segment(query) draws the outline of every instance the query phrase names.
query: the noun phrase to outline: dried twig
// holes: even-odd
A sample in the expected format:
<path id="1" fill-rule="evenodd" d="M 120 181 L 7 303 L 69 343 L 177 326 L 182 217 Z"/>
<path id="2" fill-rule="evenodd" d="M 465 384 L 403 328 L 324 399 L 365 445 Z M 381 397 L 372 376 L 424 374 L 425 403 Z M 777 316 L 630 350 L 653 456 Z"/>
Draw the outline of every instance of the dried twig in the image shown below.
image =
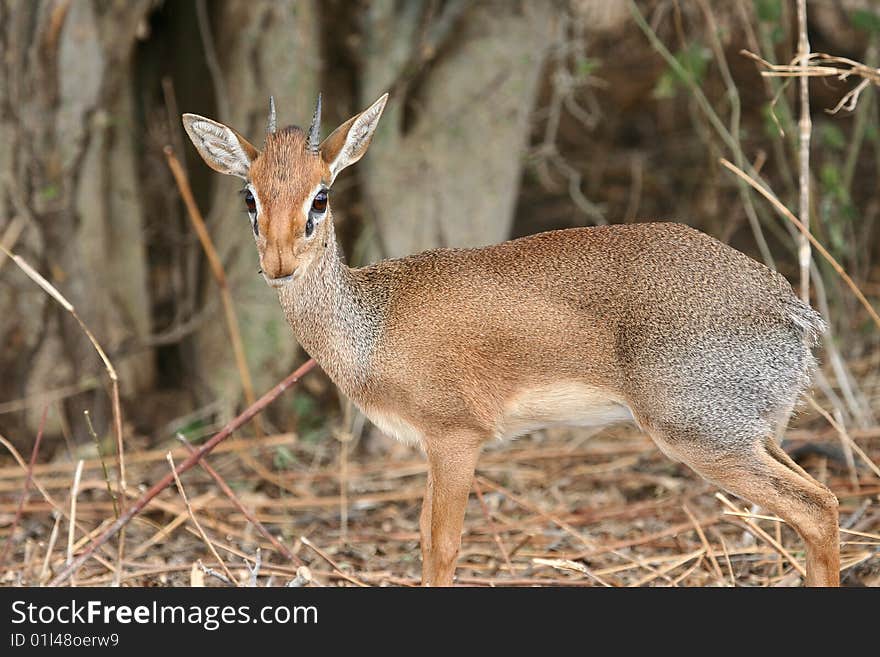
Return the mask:
<path id="1" fill-rule="evenodd" d="M 708 557 L 713 567 L 718 581 L 720 585 L 724 586 L 724 578 L 720 567 L 714 555 L 714 553 L 699 522 L 693 514 L 686 504 L 682 507 L 692 524 L 699 537 L 704 549 L 705 553 Z"/>
<path id="2" fill-rule="evenodd" d="M 507 550 L 498 532 L 487 505 L 484 499 L 480 485 L 478 481 L 474 478 L 473 486 L 489 529 L 498 548 L 501 553 L 509 573 L 514 576 L 517 574 L 514 568 Z"/>
<path id="3" fill-rule="evenodd" d="M 721 164 L 730 170 L 739 177 L 746 181 L 769 201 L 786 218 L 805 234 L 808 239 L 816 249 L 829 263 L 850 288 L 876 324 L 880 328 L 880 315 L 876 312 L 862 292 L 837 261 L 817 239 L 813 236 L 793 213 L 763 184 L 758 182 L 726 159 L 721 157 Z"/>
<path id="4" fill-rule="evenodd" d="M 78 493 L 83 467 L 83 460 L 79 460 L 77 465 L 70 493 L 70 510 L 67 549 L 67 557 L 66 564 L 71 564 L 73 560 L 75 531 Z M 71 572 L 71 580 L 73 574 Z"/>
<path id="5" fill-rule="evenodd" d="M 841 440 L 853 450 L 866 464 L 876 476 L 880 477 L 880 468 L 849 435 L 843 426 L 837 423 L 828 411 L 821 407 L 811 396 L 806 399 L 810 405 L 822 415 L 835 430 L 838 434 Z"/>
<path id="6" fill-rule="evenodd" d="M 175 471 L 178 475 L 190 469 L 215 447 L 259 413 L 286 390 L 297 382 L 317 364 L 310 359 L 230 422 L 226 426 L 180 464 Z M 97 548 L 101 546 L 124 527 L 153 499 L 175 479 L 173 473 L 169 473 L 146 492 L 126 511 L 99 536 L 92 541 L 86 549 L 77 558 L 52 580 L 50 586 L 57 586 L 67 580 L 73 571 L 89 558 Z"/>
<path id="7" fill-rule="evenodd" d="M 743 517 L 735 505 L 725 496 L 720 492 L 715 494 L 715 497 L 721 501 L 728 509 L 735 512 L 742 518 L 742 522 L 746 525 L 749 531 L 764 540 L 775 550 L 787 560 L 802 577 L 806 578 L 806 570 L 783 546 L 759 526 L 750 517 Z"/>
<path id="8" fill-rule="evenodd" d="M 22 515 L 23 509 L 29 495 L 30 488 L 33 477 L 33 469 L 36 461 L 43 435 L 48 409 L 47 405 L 43 411 L 28 466 L 26 475 L 18 505 L 9 531 L 9 536 L 0 555 L 0 568 L 4 565 L 9 551 L 14 538 L 15 532 Z"/>
<path id="9" fill-rule="evenodd" d="M 200 465 L 214 480 L 225 494 L 235 506 L 276 549 L 289 560 L 298 565 L 303 565 L 303 562 L 276 538 L 268 530 L 241 501 L 235 494 L 223 478 L 204 459 L 200 461 Z M 186 439 L 182 434 L 178 433 L 177 437 L 186 447 L 191 454 L 196 450 Z"/>
<path id="10" fill-rule="evenodd" d="M 195 515 L 175 467 L 173 457 L 169 451 L 166 455 L 177 488 L 186 508 L 190 518 L 200 535 L 203 541 L 208 547 L 214 557 L 220 565 L 229 581 L 235 586 L 235 579 L 222 559 L 217 552 L 213 544 L 205 532 Z"/>
<path id="11" fill-rule="evenodd" d="M 761 76 L 782 78 L 793 77 L 834 77 L 841 81 L 853 76 L 861 77 L 862 81 L 854 88 L 844 95 L 834 108 L 825 111 L 832 115 L 843 109 L 850 111 L 854 110 L 861 94 L 871 83 L 880 87 L 880 69 L 875 68 L 847 58 L 820 53 L 807 53 L 805 58 L 799 49 L 798 56 L 788 65 L 774 65 L 756 54 L 747 50 L 740 50 L 741 54 L 754 60 L 767 70 L 761 71 Z M 814 64 L 813 61 L 820 61 L 823 65 Z M 809 42 L 805 45 L 809 50 Z M 801 61 L 796 66 L 795 61 Z"/>
<path id="12" fill-rule="evenodd" d="M 186 173 L 169 145 L 164 150 L 167 162 L 180 192 L 192 223 L 209 263 L 210 268 L 219 288 L 226 322 L 233 348 L 234 356 L 246 401 L 249 406 L 255 404 L 255 397 L 252 380 L 248 366 L 237 317 L 223 266 L 209 233 L 201 213 L 196 203 Z M 259 418 L 254 426 L 258 439 L 263 435 Z"/>
<path id="13" fill-rule="evenodd" d="M 55 517 L 54 523 L 50 535 L 41 569 L 37 581 L 39 585 L 43 584 L 48 574 L 51 559 L 58 536 L 61 522 L 63 515 L 57 512 L 53 512 Z"/>
<path id="14" fill-rule="evenodd" d="M 13 260 L 25 274 L 63 307 L 77 322 L 95 349 L 102 360 L 111 382 L 111 389 L 112 411 L 115 431 L 119 476 L 118 484 L 121 492 L 121 502 L 124 506 L 126 486 L 125 466 L 118 378 L 116 371 L 110 360 L 92 332 L 79 316 L 74 307 L 55 287 L 21 257 L 12 253 L 1 245 L 0 250 Z M 123 546 L 123 534 L 120 534 L 119 547 L 119 557 L 121 561 Z"/>
<path id="15" fill-rule="evenodd" d="M 307 537 L 304 536 L 299 539 L 303 544 L 312 550 L 325 561 L 343 578 L 359 587 L 367 587 L 370 586 L 353 577 L 344 572 L 332 558 L 327 553 L 310 541 Z"/>

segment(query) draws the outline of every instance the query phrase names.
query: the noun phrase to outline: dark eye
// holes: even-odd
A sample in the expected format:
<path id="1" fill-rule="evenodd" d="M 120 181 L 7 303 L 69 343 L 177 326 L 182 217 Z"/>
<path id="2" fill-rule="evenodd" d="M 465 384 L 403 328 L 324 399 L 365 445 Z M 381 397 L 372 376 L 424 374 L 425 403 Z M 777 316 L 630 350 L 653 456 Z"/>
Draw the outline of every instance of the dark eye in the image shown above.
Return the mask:
<path id="1" fill-rule="evenodd" d="M 310 237 L 314 230 L 314 223 L 311 215 L 307 220 L 305 227 L 305 236 Z"/>
<path id="2" fill-rule="evenodd" d="M 254 196 L 250 190 L 246 190 L 244 196 L 245 203 L 247 208 L 247 211 L 252 214 L 256 213 L 257 210 L 256 205 L 256 201 Z"/>
<path id="3" fill-rule="evenodd" d="M 322 214 L 326 211 L 328 200 L 328 196 L 326 190 L 320 190 L 316 195 L 313 200 L 312 207 L 312 211 L 318 214 Z"/>

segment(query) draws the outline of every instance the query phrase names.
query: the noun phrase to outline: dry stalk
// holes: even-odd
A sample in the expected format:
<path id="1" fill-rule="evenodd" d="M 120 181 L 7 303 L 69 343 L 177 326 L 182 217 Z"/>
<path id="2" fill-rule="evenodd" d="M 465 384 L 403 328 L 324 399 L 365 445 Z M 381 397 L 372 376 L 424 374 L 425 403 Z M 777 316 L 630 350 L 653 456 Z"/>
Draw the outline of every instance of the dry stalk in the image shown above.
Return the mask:
<path id="1" fill-rule="evenodd" d="M 750 532 L 766 541 L 769 545 L 787 560 L 802 577 L 806 578 L 806 571 L 802 565 L 777 541 L 759 526 L 749 517 L 743 517 L 735 505 L 725 496 L 720 492 L 715 494 L 715 497 L 721 501 L 727 508 L 742 517 L 742 521 L 746 526 Z"/>
<path id="2" fill-rule="evenodd" d="M 311 542 L 307 537 L 303 536 L 300 539 L 301 543 L 308 547 L 316 553 L 321 558 L 325 561 L 344 579 L 360 587 L 367 587 L 370 586 L 353 577 L 344 572 L 334 560 L 324 551 Z"/>
<path id="3" fill-rule="evenodd" d="M 37 581 L 38 585 L 42 585 L 46 580 L 49 570 L 52 555 L 59 533 L 60 525 L 63 515 L 54 511 L 55 520 L 50 535 L 40 573 Z"/>
<path id="4" fill-rule="evenodd" d="M 473 485 L 476 494 L 488 527 L 499 550 L 503 558 L 508 571 L 513 577 L 517 574 L 511 561 L 510 556 L 498 532 L 487 505 L 484 499 L 479 482 L 475 478 Z"/>
<path id="5" fill-rule="evenodd" d="M 721 157 L 721 164 L 730 170 L 736 175 L 746 181 L 772 204 L 777 210 L 781 214 L 803 232 L 816 249 L 829 263 L 850 288 L 876 324 L 880 328 L 880 316 L 873 308 L 859 288 L 849 276 L 845 270 L 827 250 L 806 228 L 800 221 L 765 185 L 758 182 L 726 159 Z"/>
<path id="6" fill-rule="evenodd" d="M 8 257 L 12 259 L 26 275 L 62 306 L 77 322 L 95 349 L 102 360 L 111 382 L 111 395 L 113 420 L 115 432 L 119 477 L 119 488 L 122 493 L 120 497 L 124 506 L 126 486 L 124 451 L 122 433 L 122 425 L 118 377 L 115 369 L 105 352 L 91 331 L 76 312 L 74 306 L 53 286 L 38 272 L 19 256 L 12 253 L 1 245 L 0 249 Z M 121 563 L 124 546 L 124 534 L 120 534 L 118 550 L 118 557 Z"/>
<path id="7" fill-rule="evenodd" d="M 244 505 L 221 476 L 208 464 L 206 460 L 201 460 L 200 465 L 214 480 L 225 494 L 235 506 L 277 550 L 289 560 L 300 566 L 304 563 L 276 538 L 267 529 Z M 196 449 L 190 444 L 182 434 L 178 434 L 177 437 L 186 447 L 191 454 Z"/>
<path id="8" fill-rule="evenodd" d="M 720 567 L 716 559 L 701 525 L 686 504 L 682 507 L 692 524 L 699 537 L 704 549 L 705 554 L 708 556 L 716 575 L 719 585 L 725 586 L 723 575 Z"/>
<path id="9" fill-rule="evenodd" d="M 61 515 L 64 519 L 69 519 L 69 512 L 64 506 L 52 497 L 38 479 L 34 475 L 33 480 L 33 485 L 40 493 L 43 498 L 54 513 Z M 28 467 L 27 463 L 15 448 L 4 436 L 0 435 L 0 443 L 12 456 L 21 470 L 27 472 Z M 92 530 L 82 525 L 78 525 L 79 530 L 87 537 L 100 531 L 101 527 Z M 100 557 L 95 556 L 97 560 L 108 568 L 108 570 L 115 571 L 115 567 L 107 563 Z M 72 464 L 66 464 L 72 466 L 64 470 L 73 470 Z M 35 471 L 39 468 L 34 468 Z"/>
<path id="10" fill-rule="evenodd" d="M 43 411 L 28 466 L 26 475 L 18 505 L 11 525 L 8 538 L 0 555 L 0 568 L 5 562 L 14 538 L 15 532 L 22 515 L 24 506 L 29 496 L 30 487 L 33 479 L 33 471 L 42 439 L 48 410 L 48 406 L 45 406 Z"/>
<path id="11" fill-rule="evenodd" d="M 167 162 L 177 185 L 191 221 L 207 258 L 213 276 L 219 286 L 227 328 L 233 348 L 236 364 L 247 404 L 251 407 L 255 402 L 254 389 L 246 358 L 237 317 L 223 266 L 206 226 L 205 222 L 194 198 L 186 173 L 169 145 L 164 150 Z M 258 439 L 263 436 L 260 420 L 255 423 L 255 432 Z"/>
<path id="12" fill-rule="evenodd" d="M 835 421 L 835 419 L 810 396 L 806 399 L 810 405 L 822 415 L 835 430 L 844 444 L 849 446 L 866 464 L 879 479 L 880 477 L 880 469 L 854 440 L 849 435 L 845 428 Z"/>
<path id="13" fill-rule="evenodd" d="M 798 254 L 801 277 L 801 298 L 805 303 L 809 303 L 810 263 L 811 256 L 808 236 L 810 231 L 810 146 L 812 125 L 809 106 L 809 88 L 810 46 L 808 38 L 806 0 L 797 0 L 797 15 L 799 35 L 798 44 L 798 55 L 803 72 L 799 77 L 800 105 L 799 132 L 799 211 L 802 225 L 798 248 Z"/>
<path id="14" fill-rule="evenodd" d="M 196 517 L 176 470 L 173 458 L 170 452 L 167 452 L 166 457 L 171 469 L 177 489 L 185 505 L 187 512 L 203 541 L 208 547 L 214 557 L 220 565 L 230 583 L 237 586 L 236 581 L 226 565 L 217 552 L 213 544 L 207 535 Z"/>
<path id="15" fill-rule="evenodd" d="M 73 560 L 75 531 L 78 493 L 83 467 L 83 460 L 79 460 L 77 465 L 70 493 L 70 515 L 68 531 L 67 552 L 67 558 L 66 563 L 71 564 Z M 71 573 L 71 582 L 73 582 L 73 573 Z"/>
<path id="16" fill-rule="evenodd" d="M 254 417 L 286 390 L 297 382 L 316 365 L 315 361 L 310 359 L 230 422 L 219 432 L 206 442 L 179 465 L 175 471 L 178 475 L 190 469 L 206 455 L 235 431 Z M 69 578 L 72 572 L 88 559 L 95 551 L 120 531 L 152 500 L 174 480 L 174 473 L 169 473 L 146 492 L 98 537 L 94 539 L 80 555 L 50 582 L 50 586 L 58 586 Z"/>

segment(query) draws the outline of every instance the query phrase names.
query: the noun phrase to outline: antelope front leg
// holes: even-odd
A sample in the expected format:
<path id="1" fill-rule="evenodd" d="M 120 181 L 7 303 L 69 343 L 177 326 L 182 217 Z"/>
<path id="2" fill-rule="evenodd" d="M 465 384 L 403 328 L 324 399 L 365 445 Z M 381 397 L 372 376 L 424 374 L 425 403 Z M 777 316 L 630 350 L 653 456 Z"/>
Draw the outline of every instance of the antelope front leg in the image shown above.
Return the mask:
<path id="1" fill-rule="evenodd" d="M 438 444 L 428 446 L 429 474 L 428 491 L 422 517 L 422 537 L 423 567 L 422 584 L 428 586 L 452 586 L 461 539 L 461 533 L 468 498 L 482 441 L 470 438 L 454 439 L 447 438 Z M 427 514 L 430 514 L 430 528 L 427 527 Z M 425 534 L 429 540 L 425 545 Z"/>

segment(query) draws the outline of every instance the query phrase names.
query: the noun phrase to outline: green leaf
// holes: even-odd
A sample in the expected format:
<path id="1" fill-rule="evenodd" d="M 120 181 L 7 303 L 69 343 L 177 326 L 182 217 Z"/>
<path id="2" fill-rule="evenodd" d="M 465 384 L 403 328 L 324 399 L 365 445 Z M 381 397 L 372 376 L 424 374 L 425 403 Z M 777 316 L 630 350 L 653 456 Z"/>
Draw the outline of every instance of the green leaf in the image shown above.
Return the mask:
<path id="1" fill-rule="evenodd" d="M 712 56 L 710 51 L 698 43 L 693 43 L 686 48 L 678 52 L 674 56 L 683 72 L 670 68 L 661 75 L 652 93 L 655 98 L 673 98 L 681 87 L 686 87 L 691 80 L 699 86 L 702 82 Z"/>
<path id="2" fill-rule="evenodd" d="M 820 180 L 828 192 L 836 193 L 840 186 L 841 178 L 839 168 L 833 164 L 825 164 L 821 167 L 820 174 Z"/>
<path id="3" fill-rule="evenodd" d="M 755 0 L 754 6 L 759 20 L 763 22 L 777 22 L 781 19 L 782 9 L 781 0 Z"/>
<path id="4" fill-rule="evenodd" d="M 843 131 L 835 123 L 823 123 L 820 130 L 820 137 L 824 145 L 836 150 L 843 150 L 847 144 L 847 140 Z"/>
<path id="5" fill-rule="evenodd" d="M 579 56 L 575 66 L 575 72 L 578 79 L 583 80 L 590 76 L 600 65 L 600 60 L 584 56 Z"/>
<path id="6" fill-rule="evenodd" d="M 60 190 L 57 184 L 49 183 L 40 189 L 39 193 L 43 200 L 47 201 L 51 201 L 57 199 L 60 193 Z"/>
<path id="7" fill-rule="evenodd" d="M 870 33 L 880 33 L 880 14 L 867 9 L 859 9 L 854 11 L 850 16 L 850 21 L 854 28 Z"/>
<path id="8" fill-rule="evenodd" d="M 670 71 L 666 71 L 659 78 L 652 92 L 652 97 L 659 99 L 667 99 L 675 97 L 677 87 L 674 74 Z"/>
<path id="9" fill-rule="evenodd" d="M 288 469 L 297 463 L 297 458 L 290 450 L 290 449 L 282 445 L 277 447 L 276 448 L 273 460 L 273 464 L 276 470 Z"/>

